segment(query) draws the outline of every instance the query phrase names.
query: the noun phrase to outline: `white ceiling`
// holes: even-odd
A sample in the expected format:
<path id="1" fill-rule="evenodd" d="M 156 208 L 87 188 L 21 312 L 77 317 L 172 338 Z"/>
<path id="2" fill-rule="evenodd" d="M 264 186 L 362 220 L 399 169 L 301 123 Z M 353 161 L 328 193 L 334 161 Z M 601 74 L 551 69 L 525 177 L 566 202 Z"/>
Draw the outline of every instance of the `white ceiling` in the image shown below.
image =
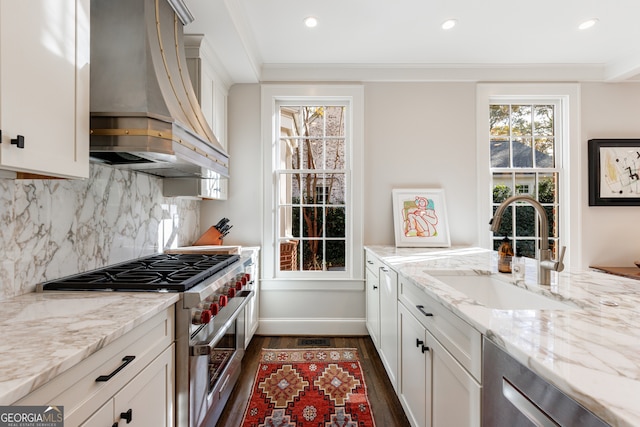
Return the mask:
<path id="1" fill-rule="evenodd" d="M 313 0 L 184 0 L 196 20 L 185 27 L 185 33 L 203 33 L 232 83 L 292 80 L 556 80 L 591 80 L 620 81 L 634 78 L 640 71 L 640 0 Z M 588 30 L 578 30 L 577 25 L 591 17 L 599 18 L 598 25 Z M 450 31 L 441 30 L 440 25 L 447 18 L 456 18 L 459 24 Z M 303 19 L 311 14 L 320 21 L 315 29 L 304 27 Z"/>

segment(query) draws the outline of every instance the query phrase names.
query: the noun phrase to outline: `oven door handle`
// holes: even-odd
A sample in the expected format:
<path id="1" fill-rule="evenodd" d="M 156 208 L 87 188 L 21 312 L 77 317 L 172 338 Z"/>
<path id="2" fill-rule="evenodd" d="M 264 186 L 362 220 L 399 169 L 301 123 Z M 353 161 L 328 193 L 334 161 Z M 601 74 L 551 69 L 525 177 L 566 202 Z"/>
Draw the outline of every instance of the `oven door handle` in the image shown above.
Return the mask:
<path id="1" fill-rule="evenodd" d="M 222 327 L 221 326 L 218 330 L 208 342 L 200 342 L 190 346 L 190 352 L 191 356 L 197 356 L 210 355 L 214 347 L 225 334 L 231 325 L 236 319 L 241 311 L 242 311 L 249 301 L 255 295 L 253 290 L 247 293 L 247 295 Z"/>

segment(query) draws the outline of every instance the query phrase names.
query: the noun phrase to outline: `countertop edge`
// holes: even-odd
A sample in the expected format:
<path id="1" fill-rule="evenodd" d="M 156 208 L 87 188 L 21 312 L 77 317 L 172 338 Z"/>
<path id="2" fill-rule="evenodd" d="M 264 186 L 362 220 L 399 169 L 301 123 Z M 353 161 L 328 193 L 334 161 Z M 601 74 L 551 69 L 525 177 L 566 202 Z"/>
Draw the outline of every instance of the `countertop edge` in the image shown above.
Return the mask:
<path id="1" fill-rule="evenodd" d="M 32 355 L 34 373 L 11 380 L 0 382 L 0 405 L 10 405 L 18 401 L 56 377 L 70 369 L 108 345 L 159 313 L 173 305 L 180 300 L 180 294 L 175 293 L 171 294 L 164 294 L 166 298 L 160 298 L 154 303 L 148 303 L 149 307 L 139 314 L 125 322 L 119 322 L 117 326 L 110 328 L 108 332 L 96 336 L 80 348 L 56 361 L 52 362 L 45 356 Z M 86 293 L 72 293 L 78 296 L 80 302 L 87 297 Z M 137 298 L 137 294 L 128 294 L 127 298 L 133 299 Z M 59 295 L 71 293 L 65 292 L 55 293 Z M 118 308 L 111 308 L 111 314 Z M 4 302 L 11 302 L 14 298 Z M 106 318 L 111 315 L 105 313 Z M 22 295 L 22 299 L 28 298 Z"/>

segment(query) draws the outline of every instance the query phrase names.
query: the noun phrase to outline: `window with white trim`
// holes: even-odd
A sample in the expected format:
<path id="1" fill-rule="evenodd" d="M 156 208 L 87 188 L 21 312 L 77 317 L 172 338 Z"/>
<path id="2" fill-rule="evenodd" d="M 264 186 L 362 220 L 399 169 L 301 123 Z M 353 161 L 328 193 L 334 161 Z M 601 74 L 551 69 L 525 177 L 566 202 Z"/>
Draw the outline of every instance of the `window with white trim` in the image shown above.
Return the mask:
<path id="1" fill-rule="evenodd" d="M 349 184 L 349 172 L 347 168 L 347 103 L 336 101 L 320 103 L 316 100 L 277 101 L 279 140 L 276 146 L 278 163 L 275 169 L 277 194 L 276 221 L 278 225 L 277 236 L 281 271 L 345 271 L 347 267 L 347 208 L 348 202 L 346 188 Z"/>
<path id="2" fill-rule="evenodd" d="M 546 210 L 549 222 L 549 246 L 555 252 L 558 246 L 560 231 L 560 212 L 561 206 L 559 194 L 562 174 L 562 155 L 563 133 L 560 125 L 563 119 L 559 99 L 503 99 L 495 98 L 490 100 L 487 142 L 490 146 L 490 165 L 492 196 L 491 204 L 493 213 L 503 200 L 515 194 L 528 194 L 542 204 Z M 497 249 L 505 235 L 512 240 L 515 251 L 527 257 L 536 258 L 540 240 L 539 218 L 534 208 L 530 204 L 517 202 L 509 207 L 503 217 L 500 230 L 491 236 L 493 249 Z"/>
<path id="3" fill-rule="evenodd" d="M 340 288 L 359 285 L 363 277 L 363 221 L 353 220 L 362 216 L 363 202 L 364 87 L 360 85 L 291 85 L 265 84 L 261 87 L 264 175 L 263 198 L 262 279 L 265 284 L 276 287 L 302 286 L 321 289 L 332 286 Z M 304 130 L 305 124 L 315 129 Z"/>

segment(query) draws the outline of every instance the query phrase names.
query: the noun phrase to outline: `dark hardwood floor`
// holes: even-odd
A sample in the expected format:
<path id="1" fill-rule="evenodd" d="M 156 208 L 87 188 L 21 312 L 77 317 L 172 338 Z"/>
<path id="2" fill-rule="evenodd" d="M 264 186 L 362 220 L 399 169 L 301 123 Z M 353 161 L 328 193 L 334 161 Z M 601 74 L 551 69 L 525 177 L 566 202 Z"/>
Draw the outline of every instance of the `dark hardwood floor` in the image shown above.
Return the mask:
<path id="1" fill-rule="evenodd" d="M 399 401 L 387 376 L 381 361 L 370 338 L 364 337 L 329 337 L 329 343 L 331 348 L 357 348 L 366 383 L 370 402 L 377 427 L 406 427 L 410 426 Z M 287 336 L 254 336 L 244 356 L 241 376 L 233 391 L 230 399 L 216 427 L 239 427 L 248 401 L 259 361 L 259 356 L 262 348 L 304 348 L 308 346 L 298 346 L 299 338 L 322 338 L 317 336 L 309 337 Z"/>

